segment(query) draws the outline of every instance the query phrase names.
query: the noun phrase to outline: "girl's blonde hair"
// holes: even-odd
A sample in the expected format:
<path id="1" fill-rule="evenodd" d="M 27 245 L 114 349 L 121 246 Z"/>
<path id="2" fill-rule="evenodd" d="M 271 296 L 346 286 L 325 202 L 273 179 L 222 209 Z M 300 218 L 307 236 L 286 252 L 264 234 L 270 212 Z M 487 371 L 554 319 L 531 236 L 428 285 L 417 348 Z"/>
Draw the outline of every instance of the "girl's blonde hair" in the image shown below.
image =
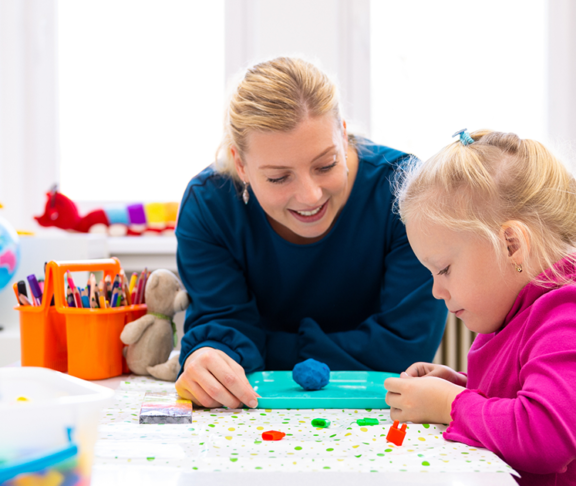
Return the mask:
<path id="1" fill-rule="evenodd" d="M 247 149 L 247 135 L 253 131 L 290 131 L 301 121 L 306 118 L 332 114 L 340 126 L 342 121 L 338 90 L 329 77 L 314 65 L 298 58 L 279 57 L 250 67 L 233 93 L 225 114 L 224 135 L 216 156 L 216 168 L 219 172 L 227 174 L 239 181 L 231 150 L 235 146 L 241 158 Z"/>
<path id="2" fill-rule="evenodd" d="M 552 268 L 555 262 L 568 256 L 576 263 L 573 253 L 576 247 L 576 180 L 564 164 L 540 143 L 529 139 L 522 140 L 516 134 L 481 130 L 470 134 L 475 143 L 465 145 L 458 141 L 447 146 L 426 162 L 410 164 L 396 188 L 398 209 L 404 223 L 410 220 L 425 220 L 442 225 L 456 231 L 470 231 L 485 237 L 492 242 L 498 254 L 502 255 L 501 230 L 504 223 L 514 220 L 519 222 L 528 241 L 519 237 L 520 249 L 525 251 L 529 241 L 531 254 L 537 255 L 540 264 L 523 264 L 524 269 L 533 280 L 545 268 Z M 570 283 L 553 268 L 551 278 L 541 279 L 536 282 L 544 286 L 553 282 Z"/>

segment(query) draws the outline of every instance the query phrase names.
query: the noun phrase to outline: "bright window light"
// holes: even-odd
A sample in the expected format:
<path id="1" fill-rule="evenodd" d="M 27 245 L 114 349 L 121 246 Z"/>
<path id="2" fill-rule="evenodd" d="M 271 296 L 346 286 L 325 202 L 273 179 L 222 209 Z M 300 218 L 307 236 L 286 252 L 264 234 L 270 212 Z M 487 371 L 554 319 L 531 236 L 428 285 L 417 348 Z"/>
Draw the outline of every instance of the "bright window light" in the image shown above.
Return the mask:
<path id="1" fill-rule="evenodd" d="M 546 102 L 546 0 L 433 0 L 371 0 L 372 140 L 426 159 L 450 142 L 453 133 L 463 128 L 473 130 L 485 128 L 516 133 L 520 136 L 545 142 L 547 137 Z"/>
<path id="2" fill-rule="evenodd" d="M 222 133 L 224 90 L 224 0 L 197 1 L 181 0 L 59 0 L 58 9 L 59 56 L 60 186 L 62 192 L 74 200 L 109 201 L 179 201 L 188 182 L 194 175 L 212 162 Z"/>

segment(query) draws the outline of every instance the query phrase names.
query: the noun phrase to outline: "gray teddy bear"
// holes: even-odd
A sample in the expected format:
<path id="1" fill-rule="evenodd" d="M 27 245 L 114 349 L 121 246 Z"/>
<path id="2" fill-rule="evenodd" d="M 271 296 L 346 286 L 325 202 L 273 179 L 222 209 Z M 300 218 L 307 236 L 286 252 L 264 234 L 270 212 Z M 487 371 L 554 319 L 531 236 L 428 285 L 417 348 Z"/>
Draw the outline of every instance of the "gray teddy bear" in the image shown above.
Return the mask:
<path id="1" fill-rule="evenodd" d="M 190 300 L 179 279 L 171 271 L 162 269 L 152 272 L 146 284 L 145 291 L 145 299 L 147 306 L 147 314 L 127 324 L 122 332 L 120 337 L 123 343 L 129 346 L 123 349 L 128 366 L 132 372 L 138 375 L 151 375 L 158 379 L 169 381 L 175 381 L 179 370 L 178 356 L 169 359 L 170 355 L 176 344 L 176 332 L 173 317 L 176 313 L 184 310 L 188 307 Z"/>

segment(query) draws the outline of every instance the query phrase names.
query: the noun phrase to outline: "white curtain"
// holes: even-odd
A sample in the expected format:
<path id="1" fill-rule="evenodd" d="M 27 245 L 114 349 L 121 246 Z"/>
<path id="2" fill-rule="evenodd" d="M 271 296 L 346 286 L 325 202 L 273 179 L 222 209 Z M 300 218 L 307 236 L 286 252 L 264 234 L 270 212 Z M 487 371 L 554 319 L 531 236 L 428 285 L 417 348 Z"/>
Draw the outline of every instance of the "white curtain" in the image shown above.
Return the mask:
<path id="1" fill-rule="evenodd" d="M 0 203 L 5 207 L 0 213 L 19 230 L 36 230 L 38 226 L 31 216 L 42 214 L 46 192 L 50 186 L 58 181 L 57 93 L 56 74 L 56 0 L 0 0 Z"/>

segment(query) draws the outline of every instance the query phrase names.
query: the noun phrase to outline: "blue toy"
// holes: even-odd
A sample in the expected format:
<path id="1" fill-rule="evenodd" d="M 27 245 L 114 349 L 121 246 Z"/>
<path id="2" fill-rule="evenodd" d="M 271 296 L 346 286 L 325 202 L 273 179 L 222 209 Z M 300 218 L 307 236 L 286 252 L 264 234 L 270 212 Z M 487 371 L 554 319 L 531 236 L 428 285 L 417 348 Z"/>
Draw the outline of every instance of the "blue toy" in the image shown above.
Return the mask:
<path id="1" fill-rule="evenodd" d="M 295 382 L 308 391 L 319 390 L 327 385 L 330 379 L 330 368 L 325 364 L 313 359 L 309 359 L 296 365 L 293 369 L 292 376 Z"/>

